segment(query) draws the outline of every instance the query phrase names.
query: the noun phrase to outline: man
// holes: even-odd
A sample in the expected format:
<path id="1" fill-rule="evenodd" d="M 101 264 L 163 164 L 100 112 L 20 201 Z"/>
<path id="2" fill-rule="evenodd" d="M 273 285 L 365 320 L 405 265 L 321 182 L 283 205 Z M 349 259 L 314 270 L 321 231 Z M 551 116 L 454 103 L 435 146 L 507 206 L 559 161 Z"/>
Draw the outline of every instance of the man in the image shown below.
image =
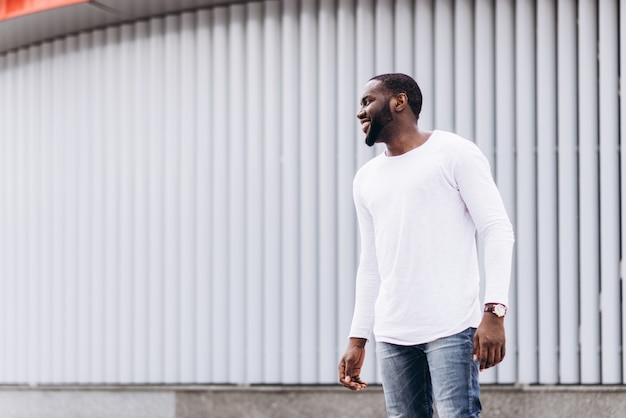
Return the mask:
<path id="1" fill-rule="evenodd" d="M 479 416 L 481 409 L 479 395 L 478 372 L 501 362 L 505 354 L 504 316 L 506 311 L 514 237 L 512 227 L 491 174 L 488 161 L 475 144 L 452 133 L 442 131 L 424 132 L 417 127 L 422 103 L 421 92 L 415 80 L 405 74 L 383 74 L 373 78 L 366 84 L 357 116 L 366 135 L 365 144 L 384 143 L 386 150 L 363 166 L 354 177 L 353 192 L 361 240 L 361 251 L 356 283 L 356 299 L 349 343 L 338 369 L 340 382 L 351 390 L 363 390 L 368 384 L 359 378 L 367 342 L 374 333 L 388 417 L 433 417 L 433 402 L 440 418 Z M 479 300 L 479 269 L 475 235 L 476 231 L 482 237 L 486 280 L 484 307 Z"/>

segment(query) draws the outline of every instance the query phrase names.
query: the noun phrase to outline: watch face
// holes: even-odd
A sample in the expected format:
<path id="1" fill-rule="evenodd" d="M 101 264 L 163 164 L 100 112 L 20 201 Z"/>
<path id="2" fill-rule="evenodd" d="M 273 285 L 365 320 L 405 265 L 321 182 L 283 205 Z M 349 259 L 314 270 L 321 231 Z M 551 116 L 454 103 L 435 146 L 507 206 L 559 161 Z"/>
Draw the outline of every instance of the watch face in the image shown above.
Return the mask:
<path id="1" fill-rule="evenodd" d="M 499 304 L 497 305 L 495 305 L 493 311 L 498 317 L 503 317 L 506 313 L 506 309 L 503 305 Z"/>

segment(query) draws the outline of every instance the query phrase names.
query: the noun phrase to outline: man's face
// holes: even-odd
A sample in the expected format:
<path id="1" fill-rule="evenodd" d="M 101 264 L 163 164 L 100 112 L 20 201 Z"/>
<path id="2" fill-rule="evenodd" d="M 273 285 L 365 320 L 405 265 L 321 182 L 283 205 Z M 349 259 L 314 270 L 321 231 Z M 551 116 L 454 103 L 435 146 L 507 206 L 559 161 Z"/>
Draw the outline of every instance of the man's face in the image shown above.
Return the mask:
<path id="1" fill-rule="evenodd" d="M 393 116 L 390 110 L 389 105 L 390 99 L 385 97 L 380 86 L 380 81 L 376 80 L 372 80 L 366 84 L 361 101 L 361 110 L 356 114 L 361 123 L 363 132 L 366 134 L 365 142 L 368 146 L 372 146 L 377 142 L 385 142 L 387 139 L 385 130 L 389 123 L 393 121 Z"/>

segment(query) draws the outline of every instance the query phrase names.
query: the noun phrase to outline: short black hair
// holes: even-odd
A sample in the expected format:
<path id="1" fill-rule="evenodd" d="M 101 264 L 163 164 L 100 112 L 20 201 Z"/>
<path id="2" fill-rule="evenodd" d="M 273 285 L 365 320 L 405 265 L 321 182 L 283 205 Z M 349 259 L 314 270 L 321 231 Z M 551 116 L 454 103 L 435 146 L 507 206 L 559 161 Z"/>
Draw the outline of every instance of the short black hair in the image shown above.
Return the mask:
<path id="1" fill-rule="evenodd" d="M 381 74 L 373 77 L 369 80 L 376 80 L 380 81 L 384 89 L 391 95 L 396 95 L 404 92 L 407 95 L 409 106 L 417 119 L 418 118 L 422 107 L 422 93 L 416 81 L 411 77 L 405 74 L 399 73 L 388 73 L 386 74 Z"/>

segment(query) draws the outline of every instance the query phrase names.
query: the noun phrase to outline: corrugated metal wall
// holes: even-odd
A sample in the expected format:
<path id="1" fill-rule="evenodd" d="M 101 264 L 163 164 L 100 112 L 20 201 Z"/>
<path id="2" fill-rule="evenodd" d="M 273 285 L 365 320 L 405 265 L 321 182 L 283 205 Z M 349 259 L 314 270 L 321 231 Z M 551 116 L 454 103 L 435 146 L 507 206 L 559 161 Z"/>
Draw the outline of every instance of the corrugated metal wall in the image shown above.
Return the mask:
<path id="1" fill-rule="evenodd" d="M 336 364 L 344 348 L 353 306 L 353 286 L 358 250 L 350 183 L 357 168 L 374 154 L 363 143 L 355 116 L 361 87 L 373 74 L 399 70 L 416 76 L 425 96 L 421 127 L 453 130 L 476 141 L 491 160 L 497 181 L 516 227 L 517 240 L 511 311 L 507 319 L 508 357 L 501 366 L 480 376 L 484 383 L 623 384 L 625 366 L 622 339 L 626 324 L 620 275 L 621 244 L 626 238 L 626 210 L 619 204 L 626 190 L 620 163 L 621 122 L 626 106 L 619 94 L 619 69 L 626 52 L 621 22 L 626 22 L 626 7 L 611 0 L 474 0 L 304 0 L 256 2 L 182 13 L 64 37 L 0 55 L 0 377 L 0 383 L 331 383 L 336 381 Z M 367 381 L 378 381 L 372 345 L 364 374 Z"/>

